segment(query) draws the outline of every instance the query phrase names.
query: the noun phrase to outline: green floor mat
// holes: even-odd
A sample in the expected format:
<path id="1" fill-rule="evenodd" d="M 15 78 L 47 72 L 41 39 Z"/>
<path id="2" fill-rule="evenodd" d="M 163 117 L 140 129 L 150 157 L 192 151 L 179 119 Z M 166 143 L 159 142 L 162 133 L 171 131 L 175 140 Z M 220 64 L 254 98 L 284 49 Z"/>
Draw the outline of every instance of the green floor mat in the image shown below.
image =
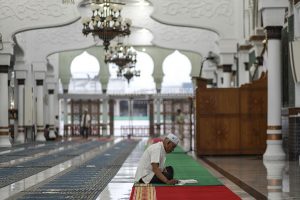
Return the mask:
<path id="1" fill-rule="evenodd" d="M 190 186 L 203 186 L 220 185 L 224 185 L 205 168 L 199 163 L 190 156 L 184 153 L 184 152 L 180 147 L 176 147 L 176 149 L 171 154 L 167 154 L 167 158 L 166 161 L 165 166 L 173 166 L 175 172 L 174 177 L 176 179 L 194 179 L 198 181 L 198 183 L 192 184 L 185 184 L 185 186 L 189 185 Z M 158 186 L 166 185 L 164 184 L 154 184 L 154 185 Z"/>

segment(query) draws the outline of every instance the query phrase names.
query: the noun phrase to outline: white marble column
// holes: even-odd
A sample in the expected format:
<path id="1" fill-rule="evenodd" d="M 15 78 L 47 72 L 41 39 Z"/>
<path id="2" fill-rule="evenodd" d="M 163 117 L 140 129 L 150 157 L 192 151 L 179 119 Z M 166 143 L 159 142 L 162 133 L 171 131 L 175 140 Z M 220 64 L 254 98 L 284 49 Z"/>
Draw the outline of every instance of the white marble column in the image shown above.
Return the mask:
<path id="1" fill-rule="evenodd" d="M 66 130 L 65 129 L 67 129 L 67 126 L 66 126 L 68 123 L 68 100 L 69 99 L 65 98 L 63 100 L 63 108 L 64 118 L 63 122 L 64 121 L 64 136 L 68 136 L 68 130 Z"/>
<path id="2" fill-rule="evenodd" d="M 104 99 L 103 97 L 102 106 L 102 121 L 105 126 L 103 127 L 102 128 L 102 134 L 103 136 L 107 136 L 108 134 L 107 130 L 108 124 L 107 125 L 108 121 L 108 100 L 107 95 Z"/>
<path id="3" fill-rule="evenodd" d="M 20 143 L 24 143 L 25 141 L 25 135 L 24 118 L 24 93 L 25 79 L 19 79 L 17 80 L 18 84 L 18 133 L 16 138 L 16 142 Z"/>
<path id="4" fill-rule="evenodd" d="M 265 70 L 263 64 L 263 57 L 262 56 L 258 56 L 257 58 L 256 56 L 257 64 L 258 64 L 257 71 L 257 79 L 261 79 L 260 78 L 263 72 L 265 72 Z"/>
<path id="5" fill-rule="evenodd" d="M 43 80 L 36 80 L 36 93 L 37 101 L 36 105 L 37 109 L 37 118 L 36 116 L 37 122 L 36 141 L 44 141 L 46 140 L 44 136 L 44 115 L 43 100 L 44 95 L 43 88 L 44 88 L 43 84 Z"/>
<path id="6" fill-rule="evenodd" d="M 0 92 L 1 96 L 0 111 L 0 147 L 11 147 L 11 144 L 9 138 L 9 133 L 8 114 L 8 70 L 9 66 L 7 65 L 0 65 Z"/>
<path id="7" fill-rule="evenodd" d="M 69 131 L 67 126 L 65 125 L 68 125 L 68 100 L 66 96 L 68 93 L 68 84 L 63 84 L 63 92 L 64 96 L 63 103 L 64 123 L 64 136 L 68 136 L 67 137 L 69 136 Z"/>
<path id="8" fill-rule="evenodd" d="M 120 116 L 120 100 L 119 99 L 115 99 L 115 104 L 114 108 L 115 112 L 115 116 Z"/>
<path id="9" fill-rule="evenodd" d="M 284 0 L 269 0 L 267 1 L 259 1 L 259 9 L 262 13 L 263 23 L 266 34 L 267 43 L 268 59 L 267 65 L 268 71 L 268 92 L 267 135 L 267 147 L 265 152 L 263 156 L 264 161 L 272 161 L 285 160 L 285 154 L 283 150 L 282 143 L 282 136 L 281 113 L 282 100 L 281 85 L 282 84 L 281 77 L 281 58 L 282 54 L 281 49 L 281 31 L 284 24 L 285 15 L 285 11 L 289 5 L 288 1 Z"/>
<path id="10" fill-rule="evenodd" d="M 221 67 L 218 67 L 216 71 L 217 77 L 217 88 L 222 88 L 223 86 L 223 81 L 222 83 L 223 79 L 223 71 Z"/>
<path id="11" fill-rule="evenodd" d="M 49 89 L 48 92 L 48 99 L 49 111 L 48 116 L 49 114 L 49 138 L 56 138 L 55 132 L 54 129 L 54 91 L 53 89 Z"/>
<path id="12" fill-rule="evenodd" d="M 163 76 L 160 74 L 155 74 L 153 75 L 156 87 L 156 91 L 158 94 L 161 93 L 162 86 Z"/>
<path id="13" fill-rule="evenodd" d="M 225 88 L 229 88 L 231 87 L 232 71 L 231 67 L 233 66 L 229 65 L 223 65 L 223 82 L 222 87 Z"/>
<path id="14" fill-rule="evenodd" d="M 249 48 L 250 50 L 252 46 L 248 44 L 247 45 L 243 45 L 239 46 L 239 50 L 238 54 L 239 60 L 238 58 L 239 63 L 238 78 L 238 86 L 240 86 L 244 84 L 246 84 L 250 82 L 249 69 Z"/>
<path id="15" fill-rule="evenodd" d="M 156 104 L 156 114 L 155 112 L 156 118 L 156 125 L 157 127 L 156 126 L 157 132 L 156 130 L 157 134 L 161 135 L 161 102 L 162 102 L 160 98 L 161 97 L 157 97 L 156 102 L 155 100 Z"/>
<path id="16" fill-rule="evenodd" d="M 281 80 L 281 33 L 282 26 L 278 26 L 276 27 L 266 27 L 267 36 L 268 40 L 268 112 L 267 117 L 268 115 L 267 138 L 267 148 L 263 156 L 264 160 L 285 160 L 285 154 L 282 147 L 282 137 L 281 114 L 282 98 L 281 85 L 282 81 Z"/>
<path id="17" fill-rule="evenodd" d="M 252 81 L 257 80 L 260 78 L 263 71 L 263 59 L 262 54 L 264 50 L 264 45 L 263 40 L 265 39 L 265 35 L 263 34 L 262 29 L 261 27 L 257 27 L 255 34 L 250 37 L 250 40 L 253 46 L 254 51 L 256 59 L 255 62 L 254 66 L 255 66 L 252 77 Z"/>

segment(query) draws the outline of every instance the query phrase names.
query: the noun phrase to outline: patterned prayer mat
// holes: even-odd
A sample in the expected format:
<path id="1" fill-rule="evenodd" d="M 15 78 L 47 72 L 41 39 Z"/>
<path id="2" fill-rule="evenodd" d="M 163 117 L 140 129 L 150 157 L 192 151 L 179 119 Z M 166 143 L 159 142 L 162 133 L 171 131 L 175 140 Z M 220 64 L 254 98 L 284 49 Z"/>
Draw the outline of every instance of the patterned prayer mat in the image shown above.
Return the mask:
<path id="1" fill-rule="evenodd" d="M 135 185 L 132 189 L 130 200 L 156 200 L 156 196 L 155 187 L 153 185 L 149 184 L 135 184 Z"/>
<path id="2" fill-rule="evenodd" d="M 83 200 L 96 199 L 102 191 L 116 174 L 119 170 L 125 160 L 135 147 L 139 141 L 131 140 L 124 140 L 109 148 L 105 151 L 100 153 L 94 157 L 69 171 L 55 177 L 50 181 L 46 181 L 38 186 L 29 189 L 25 191 L 18 195 L 18 199 L 56 199 L 81 199 Z"/>

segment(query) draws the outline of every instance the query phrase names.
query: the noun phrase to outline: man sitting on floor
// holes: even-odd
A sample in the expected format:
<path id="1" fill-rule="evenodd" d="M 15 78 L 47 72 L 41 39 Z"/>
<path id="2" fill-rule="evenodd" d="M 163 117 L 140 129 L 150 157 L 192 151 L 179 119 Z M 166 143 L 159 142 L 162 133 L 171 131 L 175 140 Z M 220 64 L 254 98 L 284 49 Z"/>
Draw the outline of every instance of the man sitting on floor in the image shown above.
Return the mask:
<path id="1" fill-rule="evenodd" d="M 172 152 L 178 144 L 179 140 L 174 134 L 168 134 L 162 142 L 158 142 L 149 146 L 143 154 L 138 166 L 135 177 L 135 183 L 162 183 L 174 185 L 179 182 L 177 181 L 179 180 L 173 179 L 174 171 L 173 167 L 171 166 L 164 168 L 164 164 L 166 159 L 166 154 Z"/>

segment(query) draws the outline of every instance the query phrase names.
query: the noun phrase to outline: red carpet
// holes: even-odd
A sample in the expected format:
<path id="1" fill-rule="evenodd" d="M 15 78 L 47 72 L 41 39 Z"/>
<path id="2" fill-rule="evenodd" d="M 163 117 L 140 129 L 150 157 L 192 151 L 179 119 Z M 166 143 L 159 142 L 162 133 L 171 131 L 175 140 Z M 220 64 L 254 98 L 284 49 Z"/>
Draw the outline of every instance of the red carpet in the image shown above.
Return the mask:
<path id="1" fill-rule="evenodd" d="M 147 187 L 133 187 L 131 195 L 130 200 L 183 200 L 200 200 L 198 199 L 205 200 L 240 200 L 240 198 L 226 187 L 224 186 L 167 186 Z M 156 188 L 154 193 L 153 188 Z M 137 193 L 138 189 L 141 191 Z"/>
<path id="2" fill-rule="evenodd" d="M 156 187 L 156 194 L 157 200 L 168 200 L 172 199 L 172 200 L 176 199 L 185 200 L 197 200 L 201 199 L 206 200 L 239 200 L 241 199 L 226 187 L 224 186 L 175 186 L 172 187 Z"/>

